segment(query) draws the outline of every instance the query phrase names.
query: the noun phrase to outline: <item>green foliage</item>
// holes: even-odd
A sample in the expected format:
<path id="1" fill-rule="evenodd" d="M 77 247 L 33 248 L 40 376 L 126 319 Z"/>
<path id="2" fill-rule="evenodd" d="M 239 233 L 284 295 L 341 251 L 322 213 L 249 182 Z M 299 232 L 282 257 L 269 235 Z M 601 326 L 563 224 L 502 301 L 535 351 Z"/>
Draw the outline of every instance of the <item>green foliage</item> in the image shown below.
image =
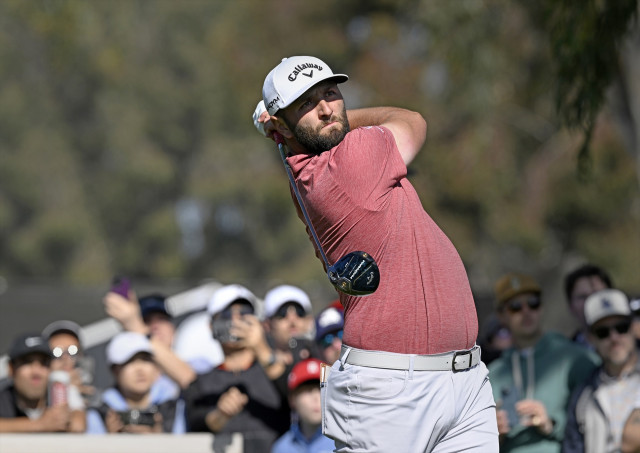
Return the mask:
<path id="1" fill-rule="evenodd" d="M 545 2 L 507 2 L 502 0 L 437 2 L 406 0 L 300 2 L 247 0 L 231 2 L 148 0 L 112 2 L 9 0 L 0 3 L 0 217 L 0 274 L 12 277 L 55 277 L 73 283 L 104 284 L 115 272 L 156 281 L 171 279 L 270 282 L 306 283 L 325 280 L 322 268 L 292 204 L 285 174 L 273 143 L 258 136 L 250 121 L 266 73 L 284 56 L 314 53 L 351 77 L 343 90 L 349 107 L 393 104 L 421 111 L 429 123 L 429 141 L 410 169 L 411 178 L 429 214 L 441 225 L 459 249 L 471 276 L 483 290 L 505 269 L 563 273 L 570 256 L 603 262 L 629 286 L 638 285 L 627 269 L 639 266 L 640 237 L 624 233 L 638 229 L 638 217 L 628 215 L 639 200 L 631 159 L 625 152 L 608 115 L 598 117 L 615 63 L 615 49 L 629 24 L 632 1 Z M 562 130 L 562 124 L 590 126 L 594 163 L 593 179 L 585 185 L 576 185 L 572 152 L 576 136 Z M 176 212 L 185 202 L 195 207 L 201 219 L 186 230 Z M 599 237 L 607 237 L 607 247 L 598 247 Z"/>
<path id="2" fill-rule="evenodd" d="M 584 134 L 584 140 L 580 148 L 579 161 L 583 174 L 589 164 L 588 154 L 596 119 L 604 104 L 606 91 L 618 69 L 618 50 L 621 42 L 637 18 L 638 0 L 545 0 L 540 2 L 525 2 L 538 18 L 548 35 L 552 51 L 552 61 L 556 80 L 555 99 L 561 122 L 567 127 L 580 129 Z"/>

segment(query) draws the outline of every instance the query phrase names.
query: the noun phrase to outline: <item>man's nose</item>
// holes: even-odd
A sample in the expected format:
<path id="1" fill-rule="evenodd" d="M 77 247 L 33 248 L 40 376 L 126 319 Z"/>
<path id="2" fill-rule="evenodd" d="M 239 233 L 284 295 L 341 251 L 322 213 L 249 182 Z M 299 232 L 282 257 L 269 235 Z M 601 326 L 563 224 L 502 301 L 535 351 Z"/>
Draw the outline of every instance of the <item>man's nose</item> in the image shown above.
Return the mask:
<path id="1" fill-rule="evenodd" d="M 291 307 L 287 312 L 286 317 L 286 319 L 294 321 L 298 319 L 299 319 L 299 317 L 296 311 L 296 310 Z"/>
<path id="2" fill-rule="evenodd" d="M 40 374 L 46 373 L 50 369 L 49 365 L 47 365 L 38 360 L 37 360 L 32 363 L 32 370 L 37 373 Z"/>
<path id="3" fill-rule="evenodd" d="M 319 112 L 321 116 L 326 116 L 330 117 L 332 115 L 333 111 L 327 101 L 323 100 L 321 100 L 318 104 Z"/>

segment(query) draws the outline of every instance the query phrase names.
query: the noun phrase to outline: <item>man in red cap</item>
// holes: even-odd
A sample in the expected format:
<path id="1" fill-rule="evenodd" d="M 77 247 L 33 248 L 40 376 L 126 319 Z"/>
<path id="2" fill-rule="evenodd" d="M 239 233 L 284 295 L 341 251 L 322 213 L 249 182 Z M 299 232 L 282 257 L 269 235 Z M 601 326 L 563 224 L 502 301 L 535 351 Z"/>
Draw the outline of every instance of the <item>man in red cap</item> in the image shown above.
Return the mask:
<path id="1" fill-rule="evenodd" d="M 293 413 L 293 422 L 291 428 L 275 442 L 270 453 L 312 452 L 317 453 L 332 452 L 334 448 L 334 442 L 322 434 L 321 426 L 322 418 L 320 390 L 321 361 L 315 358 L 311 358 L 299 362 L 294 366 L 288 377 L 289 400 Z"/>

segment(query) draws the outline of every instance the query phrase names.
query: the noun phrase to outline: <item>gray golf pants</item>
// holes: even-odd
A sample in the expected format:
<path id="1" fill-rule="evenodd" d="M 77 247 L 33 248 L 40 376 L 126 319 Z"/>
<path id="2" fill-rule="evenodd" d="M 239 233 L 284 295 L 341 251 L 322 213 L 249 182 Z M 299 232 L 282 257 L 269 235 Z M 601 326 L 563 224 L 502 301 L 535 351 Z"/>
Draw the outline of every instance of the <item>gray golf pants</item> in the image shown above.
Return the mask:
<path id="1" fill-rule="evenodd" d="M 324 434 L 335 441 L 335 453 L 357 452 L 406 453 L 429 452 L 437 453 L 456 452 L 491 453 L 499 450 L 495 405 L 486 367 L 482 362 L 471 368 L 460 372 L 399 370 L 365 367 L 338 361 L 333 365 L 327 381 L 322 388 L 322 429 Z"/>

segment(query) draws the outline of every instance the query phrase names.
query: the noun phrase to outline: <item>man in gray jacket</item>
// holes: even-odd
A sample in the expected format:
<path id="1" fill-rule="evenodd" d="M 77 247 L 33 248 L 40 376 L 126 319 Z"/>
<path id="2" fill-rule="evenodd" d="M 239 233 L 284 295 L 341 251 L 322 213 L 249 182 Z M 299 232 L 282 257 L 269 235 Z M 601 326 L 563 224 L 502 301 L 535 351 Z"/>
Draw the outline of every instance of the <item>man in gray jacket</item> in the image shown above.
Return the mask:
<path id="1" fill-rule="evenodd" d="M 588 330 L 589 341 L 593 344 L 602 361 L 602 366 L 598 368 L 582 387 L 576 390 L 571 399 L 563 447 L 565 453 L 578 452 L 593 453 L 616 452 L 620 451 L 624 424 L 632 410 L 640 384 L 640 363 L 634 337 L 630 329 L 631 319 L 628 298 L 620 290 L 606 289 L 596 292 L 587 298 L 584 309 Z"/>

